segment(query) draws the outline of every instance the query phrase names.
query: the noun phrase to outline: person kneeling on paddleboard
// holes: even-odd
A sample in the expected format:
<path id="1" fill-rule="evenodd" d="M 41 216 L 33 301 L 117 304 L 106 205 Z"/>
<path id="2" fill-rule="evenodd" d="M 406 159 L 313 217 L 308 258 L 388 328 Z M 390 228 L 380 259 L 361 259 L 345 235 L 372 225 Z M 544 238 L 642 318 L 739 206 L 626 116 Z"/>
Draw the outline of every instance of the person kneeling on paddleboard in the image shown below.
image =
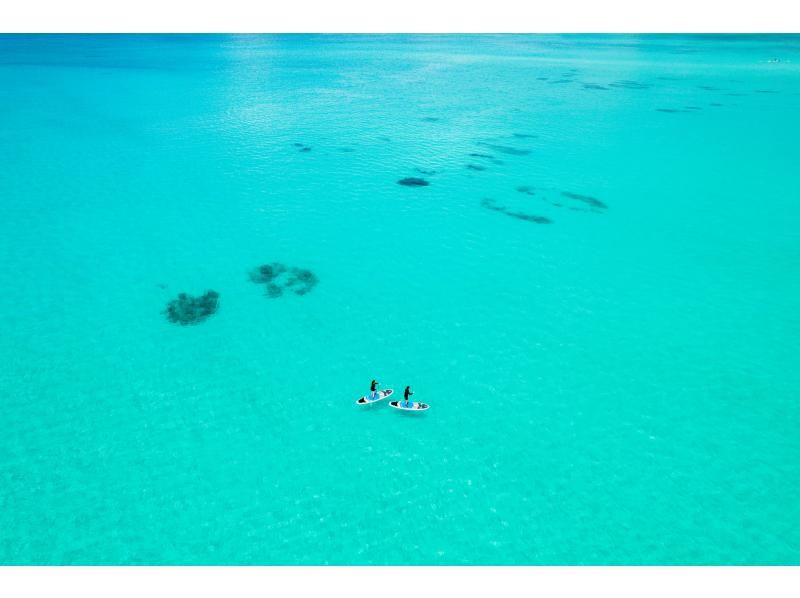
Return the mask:
<path id="1" fill-rule="evenodd" d="M 414 394 L 411 390 L 409 385 L 405 389 L 404 393 L 405 403 L 405 407 L 408 408 L 409 406 L 409 397 Z"/>
<path id="2" fill-rule="evenodd" d="M 378 397 L 377 387 L 379 383 L 375 380 L 373 379 L 371 383 L 371 386 L 370 399 L 373 400 L 377 399 Z"/>

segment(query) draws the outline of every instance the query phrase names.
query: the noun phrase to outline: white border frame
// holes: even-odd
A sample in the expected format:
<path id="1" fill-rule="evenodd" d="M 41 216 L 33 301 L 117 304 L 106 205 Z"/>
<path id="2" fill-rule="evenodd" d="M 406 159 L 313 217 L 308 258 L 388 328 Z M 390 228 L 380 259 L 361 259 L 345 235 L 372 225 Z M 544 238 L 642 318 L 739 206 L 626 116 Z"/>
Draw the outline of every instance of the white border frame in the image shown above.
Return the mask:
<path id="1" fill-rule="evenodd" d="M 408 32 L 514 32 L 518 33 L 599 32 L 800 32 L 799 3 L 792 0 L 753 0 L 747 3 L 731 0 L 516 0 L 124 0 L 12 0 L 3 6 L 0 30 L 8 32 Z"/>
<path id="2" fill-rule="evenodd" d="M 261 596 L 292 597 L 300 596 L 361 598 L 415 598 L 419 596 L 436 596 L 442 598 L 504 598 L 544 596 L 612 596 L 616 598 L 685 598 L 690 595 L 711 598 L 796 597 L 800 588 L 800 568 L 783 567 L 424 567 L 8 567 L 0 569 L 0 591 L 6 596 L 21 598 L 30 596 L 98 598 L 150 598 L 155 595 L 181 598 Z"/>

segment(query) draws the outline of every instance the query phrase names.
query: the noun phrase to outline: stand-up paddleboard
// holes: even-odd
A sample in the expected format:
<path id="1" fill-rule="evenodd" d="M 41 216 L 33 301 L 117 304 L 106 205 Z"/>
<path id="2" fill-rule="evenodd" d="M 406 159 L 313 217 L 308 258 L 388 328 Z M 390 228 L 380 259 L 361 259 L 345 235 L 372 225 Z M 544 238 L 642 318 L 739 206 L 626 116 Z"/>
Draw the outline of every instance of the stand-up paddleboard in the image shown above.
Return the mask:
<path id="1" fill-rule="evenodd" d="M 378 398 L 372 399 L 367 396 L 363 396 L 355 402 L 361 405 L 375 403 L 380 401 L 392 395 L 394 391 L 391 389 L 384 390 L 378 391 Z"/>
<path id="2" fill-rule="evenodd" d="M 421 402 L 391 401 L 389 404 L 390 406 L 401 410 L 408 411 L 423 411 L 428 409 L 431 407 L 429 405 Z"/>

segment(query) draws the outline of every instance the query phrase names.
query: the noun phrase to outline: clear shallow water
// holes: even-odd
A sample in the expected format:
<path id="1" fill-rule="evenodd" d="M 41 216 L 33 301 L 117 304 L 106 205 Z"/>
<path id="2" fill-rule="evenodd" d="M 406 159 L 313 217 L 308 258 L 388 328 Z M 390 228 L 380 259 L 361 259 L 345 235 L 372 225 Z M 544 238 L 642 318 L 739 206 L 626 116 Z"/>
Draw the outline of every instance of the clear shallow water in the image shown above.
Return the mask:
<path id="1" fill-rule="evenodd" d="M 292 36 L 264 37 L 8 36 L 0 38 L 0 364 L 0 563 L 25 564 L 800 564 L 800 372 L 799 368 L 800 226 L 800 41 L 792 36 L 484 36 Z M 270 261 L 310 269 L 320 281 L 307 295 L 268 298 L 247 272 Z M 372 376 L 399 391 L 409 383 L 432 410 L 418 418 L 382 406 L 356 407 Z M 209 288 L 221 293 L 218 313 L 192 327 L 169 323 L 161 311 L 180 291 L 198 295 Z M 405 177 L 425 178 L 429 187 L 397 185 Z"/>

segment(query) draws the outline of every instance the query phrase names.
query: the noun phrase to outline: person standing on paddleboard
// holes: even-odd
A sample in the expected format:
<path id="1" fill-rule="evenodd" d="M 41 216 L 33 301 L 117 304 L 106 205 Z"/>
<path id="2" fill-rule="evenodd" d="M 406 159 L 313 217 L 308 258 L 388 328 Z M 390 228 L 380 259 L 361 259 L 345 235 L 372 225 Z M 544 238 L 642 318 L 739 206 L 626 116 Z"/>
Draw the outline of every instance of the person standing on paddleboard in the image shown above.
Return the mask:
<path id="1" fill-rule="evenodd" d="M 409 397 L 414 394 L 411 390 L 409 385 L 407 386 L 404 391 L 405 405 L 406 408 L 409 407 Z"/>
<path id="2" fill-rule="evenodd" d="M 373 379 L 371 383 L 371 387 L 370 400 L 374 400 L 378 398 L 377 387 L 379 383 L 375 380 Z"/>

